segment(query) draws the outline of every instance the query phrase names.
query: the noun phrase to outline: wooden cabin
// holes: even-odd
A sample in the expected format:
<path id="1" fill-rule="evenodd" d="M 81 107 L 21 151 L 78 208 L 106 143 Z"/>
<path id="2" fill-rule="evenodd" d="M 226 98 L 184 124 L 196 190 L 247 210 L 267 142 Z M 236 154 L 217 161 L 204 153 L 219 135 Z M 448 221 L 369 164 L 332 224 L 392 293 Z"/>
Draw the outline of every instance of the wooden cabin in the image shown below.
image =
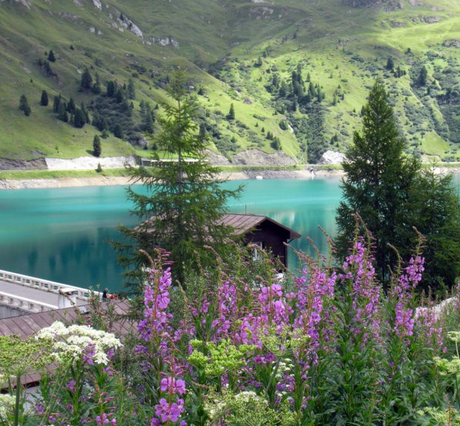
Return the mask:
<path id="1" fill-rule="evenodd" d="M 289 243 L 293 240 L 301 237 L 301 235 L 291 229 L 268 217 L 264 216 L 249 214 L 226 214 L 222 216 L 220 223 L 232 227 L 236 236 L 244 235 L 244 243 L 256 245 L 263 249 L 271 252 L 275 257 L 279 258 L 283 265 L 287 266 L 287 246 L 283 243 Z"/>

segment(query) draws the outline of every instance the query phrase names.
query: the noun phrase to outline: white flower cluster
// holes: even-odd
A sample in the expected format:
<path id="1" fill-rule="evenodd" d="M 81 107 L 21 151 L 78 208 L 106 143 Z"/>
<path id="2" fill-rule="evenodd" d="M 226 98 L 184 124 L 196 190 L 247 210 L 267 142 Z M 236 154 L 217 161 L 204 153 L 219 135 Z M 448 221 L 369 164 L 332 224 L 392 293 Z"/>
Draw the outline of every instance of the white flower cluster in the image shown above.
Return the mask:
<path id="1" fill-rule="evenodd" d="M 15 399 L 13 396 L 6 394 L 0 394 L 0 420 L 2 424 L 6 421 L 7 417 L 11 412 L 12 411 L 15 404 Z"/>
<path id="2" fill-rule="evenodd" d="M 38 332 L 35 338 L 38 340 L 44 340 L 53 343 L 53 354 L 57 361 L 61 362 L 65 360 L 78 358 L 90 353 L 92 361 L 97 364 L 108 364 L 108 359 L 107 352 L 112 349 L 120 348 L 122 345 L 119 339 L 113 334 L 101 330 L 97 330 L 87 326 L 73 325 L 66 327 L 62 322 L 56 321 L 49 327 L 45 328 Z"/>

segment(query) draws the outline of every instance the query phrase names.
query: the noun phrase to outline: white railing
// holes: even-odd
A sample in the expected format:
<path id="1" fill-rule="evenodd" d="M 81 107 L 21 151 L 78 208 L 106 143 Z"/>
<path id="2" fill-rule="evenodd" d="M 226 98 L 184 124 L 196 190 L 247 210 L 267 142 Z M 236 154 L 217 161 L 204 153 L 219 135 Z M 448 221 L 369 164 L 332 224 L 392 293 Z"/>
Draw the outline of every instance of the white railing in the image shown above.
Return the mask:
<path id="1" fill-rule="evenodd" d="M 0 280 L 7 282 L 13 283 L 35 289 L 58 294 L 62 294 L 62 290 L 72 290 L 75 294 L 77 299 L 88 301 L 92 294 L 99 297 L 103 294 L 99 292 L 91 292 L 90 290 L 65 284 L 54 282 L 52 281 L 24 275 L 3 270 L 0 270 Z"/>
<path id="2" fill-rule="evenodd" d="M 2 304 L 29 312 L 35 313 L 48 311 L 57 309 L 59 307 L 57 306 L 41 302 L 2 292 L 0 292 L 0 304 Z"/>

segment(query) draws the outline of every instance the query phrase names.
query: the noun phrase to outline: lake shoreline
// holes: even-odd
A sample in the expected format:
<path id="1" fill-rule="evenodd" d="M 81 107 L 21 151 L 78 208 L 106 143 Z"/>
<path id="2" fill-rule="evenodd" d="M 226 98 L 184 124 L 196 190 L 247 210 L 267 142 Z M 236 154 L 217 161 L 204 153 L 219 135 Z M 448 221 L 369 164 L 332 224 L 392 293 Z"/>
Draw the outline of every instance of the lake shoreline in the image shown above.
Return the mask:
<path id="1" fill-rule="evenodd" d="M 95 177 L 69 177 L 42 179 L 0 179 L 0 190 L 39 189 L 104 186 L 128 186 L 133 184 L 132 178 L 128 176 L 107 176 L 103 175 Z M 307 180 L 316 178 L 323 179 L 337 179 L 342 177 L 346 174 L 343 170 L 337 169 L 328 170 L 311 168 L 310 170 L 265 170 L 234 172 L 221 172 L 218 176 L 219 179 L 224 181 L 241 180 L 282 180 L 286 179 L 303 180 Z M 435 173 L 445 173 L 460 174 L 460 168 L 456 167 L 451 168 L 445 167 L 435 167 Z"/>
<path id="2" fill-rule="evenodd" d="M 37 189 L 60 188 L 80 187 L 101 186 L 128 186 L 133 184 L 131 177 L 125 176 L 106 176 L 102 175 L 97 177 L 88 177 L 74 178 L 70 177 L 43 179 L 25 179 L 21 180 L 11 179 L 0 179 L 0 190 Z M 343 170 L 317 170 L 313 172 L 306 170 L 284 171 L 286 170 L 258 170 L 260 171 L 238 172 L 223 172 L 218 175 L 219 179 L 224 180 L 237 180 L 288 179 L 296 179 L 303 180 L 315 178 L 336 178 L 344 175 Z"/>

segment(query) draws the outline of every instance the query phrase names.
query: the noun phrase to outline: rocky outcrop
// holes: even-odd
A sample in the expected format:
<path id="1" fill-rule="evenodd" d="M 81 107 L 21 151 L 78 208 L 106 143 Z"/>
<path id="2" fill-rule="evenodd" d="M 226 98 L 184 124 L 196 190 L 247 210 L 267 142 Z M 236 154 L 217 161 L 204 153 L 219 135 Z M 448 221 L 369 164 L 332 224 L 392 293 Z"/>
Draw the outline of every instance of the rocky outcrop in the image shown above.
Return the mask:
<path id="1" fill-rule="evenodd" d="M 254 149 L 238 153 L 233 156 L 232 163 L 238 165 L 279 165 L 283 166 L 294 165 L 298 163 L 296 159 L 293 158 L 282 152 L 277 152 L 272 154 L 268 154 L 263 152 L 259 150 Z"/>
<path id="2" fill-rule="evenodd" d="M 225 157 L 222 155 L 210 150 L 206 150 L 206 157 L 209 162 L 213 165 L 230 165 L 230 161 Z"/>
<path id="3" fill-rule="evenodd" d="M 443 44 L 443 46 L 448 47 L 456 47 L 456 48 L 460 47 L 460 40 L 446 40 Z"/>
<path id="4" fill-rule="evenodd" d="M 46 163 L 43 158 L 31 160 L 14 160 L 10 159 L 0 158 L 0 170 L 43 170 L 47 169 Z"/>
<path id="5" fill-rule="evenodd" d="M 342 164 L 345 160 L 346 156 L 342 153 L 333 151 L 326 151 L 321 157 L 318 163 L 321 164 Z"/>

